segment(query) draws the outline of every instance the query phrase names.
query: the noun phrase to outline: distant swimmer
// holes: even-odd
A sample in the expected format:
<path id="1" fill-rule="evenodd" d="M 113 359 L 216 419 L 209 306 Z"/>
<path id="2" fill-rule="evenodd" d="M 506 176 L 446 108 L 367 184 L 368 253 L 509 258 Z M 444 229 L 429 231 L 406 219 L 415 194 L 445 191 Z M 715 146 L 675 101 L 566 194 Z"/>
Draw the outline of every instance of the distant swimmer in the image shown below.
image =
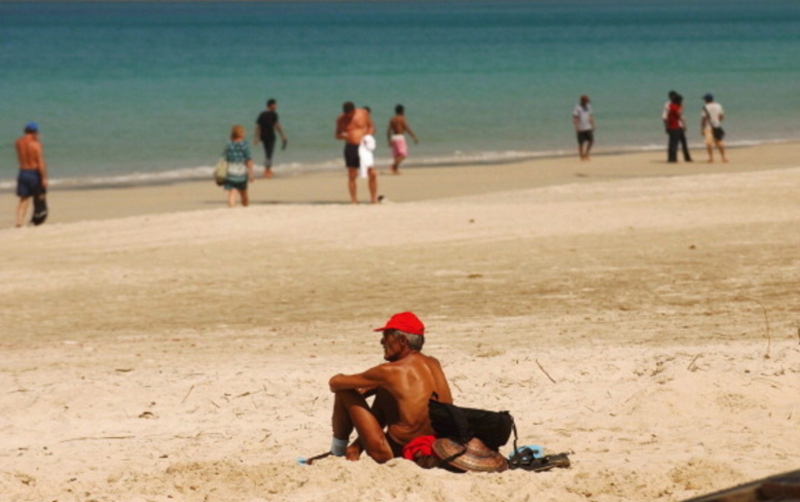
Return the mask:
<path id="1" fill-rule="evenodd" d="M 399 168 L 400 164 L 408 155 L 408 151 L 405 134 L 408 133 L 412 138 L 415 144 L 419 143 L 417 137 L 406 121 L 404 113 L 404 105 L 398 104 L 395 108 L 395 116 L 390 119 L 387 131 L 388 144 L 391 149 L 394 162 L 391 167 L 392 174 L 399 174 Z"/>
<path id="2" fill-rule="evenodd" d="M 267 102 L 267 109 L 260 114 L 256 121 L 256 128 L 254 136 L 254 145 L 258 144 L 259 140 L 264 143 L 265 157 L 265 163 L 264 178 L 270 178 L 273 176 L 272 165 L 272 160 L 276 139 L 276 130 L 282 139 L 282 148 L 285 148 L 288 142 L 280 124 L 276 110 L 277 104 L 275 99 L 270 98 Z"/>
<path id="3" fill-rule="evenodd" d="M 589 160 L 589 153 L 592 147 L 594 139 L 593 133 L 595 128 L 595 124 L 589 97 L 583 94 L 573 111 L 572 117 L 577 136 L 580 160 Z"/>
<path id="4" fill-rule="evenodd" d="M 32 197 L 38 196 L 47 187 L 48 181 L 46 164 L 44 159 L 42 146 L 39 140 L 39 128 L 35 122 L 29 122 L 24 129 L 24 135 L 17 139 L 15 144 L 19 167 L 16 192 L 19 199 L 16 214 L 16 227 L 21 227 L 24 223 L 27 211 Z"/>
<path id="5" fill-rule="evenodd" d="M 348 101 L 343 104 L 343 113 L 338 116 L 336 122 L 335 138 L 345 141 L 344 153 L 345 165 L 348 171 L 348 189 L 352 204 L 358 204 L 356 182 L 361 164 L 359 150 L 366 135 L 374 135 L 374 126 L 369 112 L 362 108 L 356 108 L 353 102 Z"/>

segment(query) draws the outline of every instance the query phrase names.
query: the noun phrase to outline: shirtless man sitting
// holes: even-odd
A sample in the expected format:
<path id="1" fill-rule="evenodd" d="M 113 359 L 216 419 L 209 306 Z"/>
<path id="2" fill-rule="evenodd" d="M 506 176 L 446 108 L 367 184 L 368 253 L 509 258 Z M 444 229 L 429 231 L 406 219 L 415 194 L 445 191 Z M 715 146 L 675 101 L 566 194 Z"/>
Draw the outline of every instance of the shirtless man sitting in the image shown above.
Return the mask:
<path id="1" fill-rule="evenodd" d="M 349 460 L 357 460 L 363 450 L 377 463 L 384 463 L 393 458 L 402 456 L 402 447 L 416 437 L 434 434 L 428 415 L 428 402 L 435 391 L 440 402 L 453 403 L 448 383 L 438 360 L 420 352 L 424 343 L 424 325 L 412 312 L 404 312 L 392 316 L 385 326 L 374 330 L 382 332 L 381 342 L 386 362 L 358 374 L 351 375 L 337 374 L 329 380 L 330 390 L 335 394 L 332 419 L 333 433 L 331 453 L 338 456 L 345 456 Z M 348 440 L 354 428 L 359 437 L 348 447 Z M 375 400 L 371 408 L 365 399 L 375 394 Z"/>

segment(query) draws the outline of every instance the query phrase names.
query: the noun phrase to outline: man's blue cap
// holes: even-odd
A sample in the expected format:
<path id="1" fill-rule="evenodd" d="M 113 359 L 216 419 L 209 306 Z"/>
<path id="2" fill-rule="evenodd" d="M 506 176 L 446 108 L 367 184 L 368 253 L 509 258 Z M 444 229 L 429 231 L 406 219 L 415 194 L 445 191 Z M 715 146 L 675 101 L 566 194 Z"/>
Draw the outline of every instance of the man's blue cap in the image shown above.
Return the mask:
<path id="1" fill-rule="evenodd" d="M 30 122 L 26 125 L 25 130 L 27 132 L 38 132 L 38 126 L 36 122 Z"/>
<path id="2" fill-rule="evenodd" d="M 713 101 L 713 95 L 710 93 L 706 93 L 703 97 L 704 100 L 709 101 Z"/>

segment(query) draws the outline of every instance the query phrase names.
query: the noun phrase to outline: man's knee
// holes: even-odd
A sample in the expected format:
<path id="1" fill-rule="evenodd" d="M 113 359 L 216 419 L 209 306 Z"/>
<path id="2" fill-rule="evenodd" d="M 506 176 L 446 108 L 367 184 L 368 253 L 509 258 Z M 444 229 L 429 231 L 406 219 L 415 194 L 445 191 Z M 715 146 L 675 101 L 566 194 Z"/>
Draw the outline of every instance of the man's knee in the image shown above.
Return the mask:
<path id="1" fill-rule="evenodd" d="M 378 463 L 383 464 L 394 458 L 395 458 L 393 454 L 382 451 L 374 451 L 376 452 L 367 451 L 368 456 Z"/>

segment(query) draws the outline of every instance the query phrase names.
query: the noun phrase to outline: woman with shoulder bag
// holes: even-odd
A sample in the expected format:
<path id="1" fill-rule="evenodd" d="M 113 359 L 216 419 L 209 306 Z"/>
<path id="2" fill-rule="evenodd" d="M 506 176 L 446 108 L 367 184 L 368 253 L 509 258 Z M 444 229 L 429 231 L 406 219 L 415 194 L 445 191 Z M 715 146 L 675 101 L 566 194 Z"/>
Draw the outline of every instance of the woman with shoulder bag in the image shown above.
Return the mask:
<path id="1" fill-rule="evenodd" d="M 245 130 L 243 126 L 239 125 L 234 125 L 231 131 L 230 140 L 227 144 L 223 153 L 223 157 L 228 161 L 228 168 L 226 177 L 223 187 L 228 192 L 227 199 L 229 208 L 236 206 L 236 194 L 238 191 L 242 206 L 249 206 L 249 201 L 247 189 L 248 183 L 254 181 L 253 162 L 248 142 L 245 139 Z"/>

